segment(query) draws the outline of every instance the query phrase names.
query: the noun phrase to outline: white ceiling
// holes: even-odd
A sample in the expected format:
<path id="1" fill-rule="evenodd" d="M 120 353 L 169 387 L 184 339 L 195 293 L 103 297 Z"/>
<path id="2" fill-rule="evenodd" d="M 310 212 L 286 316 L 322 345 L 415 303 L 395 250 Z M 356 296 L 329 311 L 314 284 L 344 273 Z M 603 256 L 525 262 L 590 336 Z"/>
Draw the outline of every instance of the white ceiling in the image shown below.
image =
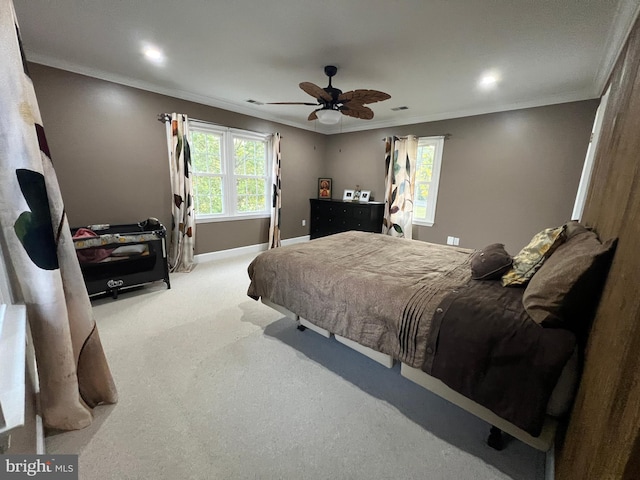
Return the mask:
<path id="1" fill-rule="evenodd" d="M 14 0 L 27 59 L 36 62 L 323 133 L 347 132 L 586 99 L 598 97 L 638 10 L 640 0 L 172 0 Z M 332 85 L 345 91 L 360 88 L 381 90 L 390 94 L 392 99 L 370 105 L 376 116 L 370 121 L 344 117 L 339 125 L 330 127 L 306 120 L 314 106 L 250 105 L 248 99 L 264 102 L 290 101 L 313 102 L 297 85 L 304 80 L 325 88 L 329 82 L 322 69 L 328 63 L 339 67 Z M 144 60 L 141 50 L 148 43 L 163 49 L 167 61 L 159 67 Z M 495 70 L 503 79 L 494 91 L 483 91 L 476 86 L 482 72 Z M 409 110 L 390 110 L 405 105 Z"/>

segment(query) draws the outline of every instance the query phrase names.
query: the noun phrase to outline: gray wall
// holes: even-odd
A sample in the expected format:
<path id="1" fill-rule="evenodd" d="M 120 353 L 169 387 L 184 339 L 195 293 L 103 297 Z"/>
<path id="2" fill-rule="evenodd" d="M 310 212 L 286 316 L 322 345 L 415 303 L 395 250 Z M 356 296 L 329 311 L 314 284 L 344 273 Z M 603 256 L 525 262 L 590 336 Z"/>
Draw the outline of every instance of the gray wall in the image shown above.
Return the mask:
<path id="1" fill-rule="evenodd" d="M 309 221 L 309 198 L 317 196 L 317 177 L 333 177 L 333 198 L 341 197 L 343 189 L 358 186 L 371 191 L 376 200 L 384 200 L 384 136 L 413 134 L 423 136 L 451 133 L 445 145 L 435 225 L 431 227 L 414 227 L 414 238 L 444 244 L 448 235 L 460 237 L 462 247 L 479 248 L 489 243 L 502 242 L 513 255 L 540 229 L 565 222 L 571 213 L 597 104 L 594 100 L 391 128 L 326 136 L 260 119 L 31 63 L 30 72 L 33 79 L 51 152 L 71 225 L 78 226 L 94 223 L 132 223 L 154 215 L 169 227 L 170 219 L 170 190 L 164 125 L 157 121 L 157 113 L 178 111 L 196 119 L 259 132 L 280 132 L 282 136 L 282 239 L 307 235 L 310 227 L 301 225 L 303 219 Z M 269 219 L 260 219 L 197 224 L 196 254 L 267 242 Z"/>
<path id="2" fill-rule="evenodd" d="M 192 118 L 218 123 L 226 126 L 268 133 L 279 131 L 283 138 L 282 147 L 283 169 L 282 180 L 285 191 L 282 198 L 282 238 L 288 238 L 308 235 L 308 226 L 302 228 L 301 219 L 308 219 L 309 198 L 316 195 L 316 179 L 324 174 L 323 164 L 325 136 L 256 118 L 31 63 L 29 67 L 35 88 L 51 153 L 71 226 L 80 226 L 95 223 L 133 223 L 151 216 L 159 218 L 169 229 L 170 223 L 170 189 L 165 126 L 156 120 L 159 113 L 168 112 L 186 113 Z M 269 220 L 258 219 L 198 224 L 196 231 L 196 254 L 267 242 Z"/>
<path id="3" fill-rule="evenodd" d="M 327 175 L 334 178 L 334 197 L 339 197 L 344 188 L 353 188 L 357 183 L 362 189 L 371 190 L 376 199 L 384 200 L 384 137 L 390 135 L 407 135 L 428 136 L 448 133 L 452 136 L 445 142 L 435 223 L 432 227 L 414 227 L 413 238 L 436 243 L 445 243 L 448 235 L 460 237 L 460 247 L 479 248 L 494 242 L 504 243 L 510 253 L 515 254 L 541 229 L 562 224 L 570 219 L 598 101 L 586 101 L 418 124 L 330 136 L 327 140 Z"/>

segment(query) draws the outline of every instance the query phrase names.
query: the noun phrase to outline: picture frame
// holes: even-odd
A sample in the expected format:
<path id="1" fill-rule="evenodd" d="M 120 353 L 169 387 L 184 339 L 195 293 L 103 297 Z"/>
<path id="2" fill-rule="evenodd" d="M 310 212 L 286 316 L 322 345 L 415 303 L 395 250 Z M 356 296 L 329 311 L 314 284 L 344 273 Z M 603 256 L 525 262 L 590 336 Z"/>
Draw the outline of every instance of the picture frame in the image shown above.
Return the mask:
<path id="1" fill-rule="evenodd" d="M 345 189 L 343 195 L 343 200 L 346 201 L 352 201 L 353 199 L 354 194 L 354 190 L 352 189 Z"/>
<path id="2" fill-rule="evenodd" d="M 318 179 L 318 199 L 332 199 L 332 178 L 322 177 Z"/>
<path id="3" fill-rule="evenodd" d="M 363 203 L 368 203 L 370 199 L 370 197 L 371 191 L 363 190 L 361 192 L 359 201 Z"/>

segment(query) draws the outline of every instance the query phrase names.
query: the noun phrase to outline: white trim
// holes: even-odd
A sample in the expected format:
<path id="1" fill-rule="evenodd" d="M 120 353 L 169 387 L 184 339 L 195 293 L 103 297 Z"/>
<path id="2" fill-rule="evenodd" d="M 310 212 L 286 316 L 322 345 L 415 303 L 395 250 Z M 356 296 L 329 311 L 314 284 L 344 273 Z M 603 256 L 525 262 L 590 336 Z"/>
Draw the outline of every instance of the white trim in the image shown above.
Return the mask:
<path id="1" fill-rule="evenodd" d="M 236 104 L 214 97 L 196 94 L 172 88 L 162 87 L 149 82 L 143 81 L 93 68 L 80 65 L 41 54 L 25 49 L 25 54 L 28 62 L 39 64 L 102 80 L 167 96 L 217 108 L 258 118 L 318 133 L 326 133 L 318 131 L 320 124 L 316 125 L 317 122 L 311 122 L 303 123 L 284 120 L 270 114 L 266 111 L 244 105 Z"/>
<path id="2" fill-rule="evenodd" d="M 269 179 L 269 173 L 273 161 L 271 144 L 274 135 L 270 133 L 263 133 L 211 124 L 201 120 L 190 119 L 190 131 L 210 135 L 218 138 L 220 143 L 220 151 L 221 169 L 220 173 L 192 172 L 193 177 L 213 177 L 220 178 L 222 183 L 223 212 L 219 214 L 199 214 L 196 209 L 195 214 L 196 223 L 204 223 L 270 217 L 271 193 L 271 185 Z M 234 142 L 237 139 L 245 141 L 263 143 L 265 148 L 265 158 L 266 162 L 264 175 L 240 175 L 235 173 L 233 166 L 235 162 L 234 151 Z M 238 178 L 261 179 L 264 183 L 265 210 L 251 212 L 237 212 L 236 209 L 238 193 L 236 187 Z"/>
<path id="3" fill-rule="evenodd" d="M 609 86 L 601 101 L 596 113 L 591 135 L 591 139 L 589 143 L 577 192 L 571 219 L 580 221 L 581 219 L 591 179 L 594 163 L 594 159 L 598 144 L 609 95 L 611 87 Z"/>
<path id="4" fill-rule="evenodd" d="M 535 437 L 504 419 L 500 417 L 492 411 L 468 398 L 447 386 L 444 382 L 420 370 L 401 363 L 401 375 L 426 389 L 507 433 L 536 449 L 545 452 L 553 447 L 558 421 L 552 417 L 547 415 L 539 436 Z"/>
<path id="5" fill-rule="evenodd" d="M 555 444 L 552 444 L 550 448 L 546 451 L 545 460 L 545 480 L 555 480 Z"/>
<path id="6" fill-rule="evenodd" d="M 342 122 L 336 125 L 329 126 L 315 122 L 298 122 L 285 120 L 269 114 L 264 110 L 235 104 L 216 98 L 158 86 L 153 84 L 79 65 L 53 58 L 26 50 L 27 61 L 31 62 L 139 89 L 226 110 L 325 135 L 354 132 L 414 124 L 515 110 L 579 101 L 596 98 L 600 95 L 593 92 L 593 88 L 588 88 L 577 91 L 551 96 L 536 100 L 496 105 L 489 108 L 485 107 L 469 109 L 456 110 L 421 116 L 404 117 L 400 111 L 398 119 L 379 121 L 360 121 L 351 125 L 346 125 Z"/>
<path id="7" fill-rule="evenodd" d="M 518 439 L 524 443 L 540 451 L 547 452 L 554 449 L 554 440 L 558 423 L 556 419 L 547 415 L 540 435 L 535 437 L 504 419 L 485 407 L 479 404 L 450 388 L 440 380 L 420 370 L 401 363 L 400 375 L 433 393 L 439 396 Z M 361 345 L 356 342 L 334 334 L 334 338 L 345 345 L 378 362 L 389 368 L 393 367 L 393 358 L 385 354 Z M 330 337 L 330 332 L 298 316 L 300 324 L 317 332 L 326 337 Z M 294 319 L 296 314 L 287 309 L 262 298 L 263 303 Z M 553 462 L 553 454 L 547 454 L 546 462 Z M 551 470 L 547 467 L 545 471 Z"/>
<path id="8" fill-rule="evenodd" d="M 212 261 L 236 257 L 242 255 L 253 253 L 257 254 L 268 249 L 268 243 L 263 244 L 253 245 L 218 251 L 211 252 L 195 255 L 194 259 L 197 264 Z"/>
<path id="9" fill-rule="evenodd" d="M 395 362 L 393 357 L 387 354 L 375 350 L 360 344 L 352 340 L 334 333 L 334 338 L 339 342 L 361 354 L 379 363 L 387 368 L 392 368 Z"/>
<path id="10" fill-rule="evenodd" d="M 310 235 L 304 235 L 306 236 L 295 237 L 287 239 L 285 239 L 281 241 L 283 247 L 284 246 L 310 241 Z"/>
<path id="11" fill-rule="evenodd" d="M 26 424 L 25 409 L 25 382 L 27 329 L 26 312 L 26 307 L 22 305 L 1 304 L 0 309 L 0 363 L 3 373 L 0 379 L 0 418 L 4 419 L 0 426 L 0 437 L 4 437 L 14 429 L 21 427 Z"/>
<path id="12" fill-rule="evenodd" d="M 239 214 L 235 216 L 210 216 L 208 215 L 196 216 L 196 223 L 211 223 L 227 221 L 249 220 L 253 219 L 270 218 L 270 214 L 268 213 L 261 212 L 254 214 Z"/>
<path id="13" fill-rule="evenodd" d="M 331 337 L 331 333 L 327 330 L 323 328 L 319 327 L 305 319 L 301 317 L 298 317 L 298 321 L 300 325 L 313 331 L 321 335 L 326 338 L 330 338 Z"/>
<path id="14" fill-rule="evenodd" d="M 261 302 L 265 305 L 279 312 L 293 320 L 297 322 L 300 320 L 298 315 L 283 307 L 270 301 L 270 300 L 263 298 L 265 297 L 260 297 Z"/>
<path id="15" fill-rule="evenodd" d="M 196 263 L 204 263 L 206 262 L 231 258 L 252 253 L 259 253 L 268 249 L 268 243 L 264 243 L 218 251 L 211 252 L 195 255 L 194 259 Z M 310 240 L 310 235 L 296 237 L 282 240 L 282 246 L 285 246 L 305 242 Z"/>
<path id="16" fill-rule="evenodd" d="M 417 219 L 415 216 L 415 207 L 417 203 L 415 199 L 417 192 L 414 192 L 414 214 L 412 217 L 412 224 L 422 226 L 432 226 L 435 222 L 435 217 L 437 202 L 443 152 L 445 136 L 431 136 L 427 137 L 418 137 L 418 149 L 421 144 L 432 145 L 435 147 L 434 152 L 432 176 L 427 203 L 427 211 L 425 219 Z M 419 158 L 416 161 L 416 169 L 417 171 Z"/>
<path id="17" fill-rule="evenodd" d="M 456 110 L 420 116 L 408 117 L 404 117 L 392 120 L 378 121 L 362 121 L 353 125 L 344 125 L 332 126 L 329 128 L 319 129 L 317 133 L 328 135 L 393 127 L 433 122 L 437 121 L 462 118 L 472 116 L 511 111 L 573 102 L 594 99 L 600 95 L 593 93 L 592 89 L 588 88 L 579 91 L 546 97 L 541 99 L 529 101 L 495 105 L 496 106 Z M 400 111 L 398 115 L 403 115 Z"/>

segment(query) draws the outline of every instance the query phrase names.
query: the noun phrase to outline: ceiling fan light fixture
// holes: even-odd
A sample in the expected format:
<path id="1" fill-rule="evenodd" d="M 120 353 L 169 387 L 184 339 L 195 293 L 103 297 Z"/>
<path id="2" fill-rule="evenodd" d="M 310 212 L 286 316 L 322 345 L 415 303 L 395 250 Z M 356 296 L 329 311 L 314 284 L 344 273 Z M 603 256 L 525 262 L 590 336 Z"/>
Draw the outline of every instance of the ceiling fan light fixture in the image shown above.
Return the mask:
<path id="1" fill-rule="evenodd" d="M 332 125 L 337 124 L 340 120 L 342 116 L 341 112 L 337 110 L 331 109 L 321 109 L 316 112 L 316 115 L 320 123 L 328 125 Z"/>

